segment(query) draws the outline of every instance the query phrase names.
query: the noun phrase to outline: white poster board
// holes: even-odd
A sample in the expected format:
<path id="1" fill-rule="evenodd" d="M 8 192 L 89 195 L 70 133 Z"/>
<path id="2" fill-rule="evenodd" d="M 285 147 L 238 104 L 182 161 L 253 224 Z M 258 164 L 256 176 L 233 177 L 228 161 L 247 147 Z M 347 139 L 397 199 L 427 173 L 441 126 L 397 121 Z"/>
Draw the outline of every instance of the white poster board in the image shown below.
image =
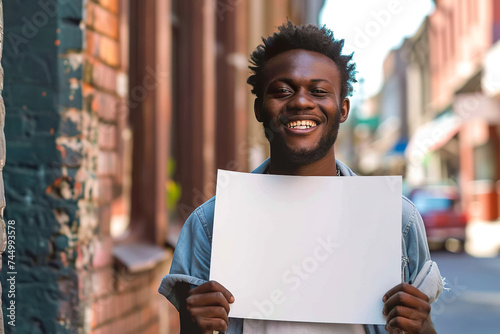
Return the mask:
<path id="1" fill-rule="evenodd" d="M 235 302 L 231 306 L 230 317 L 242 318 L 310 322 L 374 324 L 385 324 L 382 312 L 383 305 L 382 297 L 388 290 L 401 282 L 401 176 L 365 177 L 306 177 L 267 175 L 232 172 L 219 170 L 216 197 L 210 277 L 225 286 L 235 297 Z"/>

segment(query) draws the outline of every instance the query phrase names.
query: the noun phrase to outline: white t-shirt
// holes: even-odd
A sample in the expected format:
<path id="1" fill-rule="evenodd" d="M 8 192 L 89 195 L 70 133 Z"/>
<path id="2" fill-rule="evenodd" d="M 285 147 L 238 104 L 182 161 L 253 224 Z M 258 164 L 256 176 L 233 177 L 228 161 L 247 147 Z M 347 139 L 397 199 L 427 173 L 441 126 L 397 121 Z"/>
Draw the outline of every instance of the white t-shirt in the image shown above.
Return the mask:
<path id="1" fill-rule="evenodd" d="M 359 324 L 339 324 L 317 323 L 294 322 L 280 321 L 265 321 L 261 320 L 245 319 L 243 323 L 243 334 L 320 334 L 366 334 L 364 326 Z"/>

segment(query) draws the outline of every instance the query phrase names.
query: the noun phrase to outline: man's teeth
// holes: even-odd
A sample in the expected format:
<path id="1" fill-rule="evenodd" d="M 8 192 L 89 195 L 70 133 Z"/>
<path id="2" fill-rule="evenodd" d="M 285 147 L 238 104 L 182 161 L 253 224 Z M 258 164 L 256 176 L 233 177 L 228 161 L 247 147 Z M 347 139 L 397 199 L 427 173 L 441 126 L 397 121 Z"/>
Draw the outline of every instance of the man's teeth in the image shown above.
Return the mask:
<path id="1" fill-rule="evenodd" d="M 307 129 L 316 126 L 317 124 L 316 122 L 309 120 L 303 120 L 299 121 L 292 121 L 288 123 L 288 128 L 293 129 Z"/>

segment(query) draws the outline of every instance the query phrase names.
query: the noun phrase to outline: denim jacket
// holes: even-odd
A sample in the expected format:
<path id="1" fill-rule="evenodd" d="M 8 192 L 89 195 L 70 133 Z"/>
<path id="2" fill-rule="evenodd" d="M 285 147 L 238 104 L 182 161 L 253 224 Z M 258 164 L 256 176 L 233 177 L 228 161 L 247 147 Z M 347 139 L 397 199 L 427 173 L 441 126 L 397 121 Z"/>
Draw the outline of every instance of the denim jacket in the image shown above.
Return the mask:
<path id="1" fill-rule="evenodd" d="M 169 274 L 164 277 L 158 291 L 163 295 L 178 309 L 181 301 L 186 299 L 187 295 L 181 295 L 181 289 L 176 289 L 177 283 L 188 283 L 193 288 L 202 284 L 209 280 L 212 235 L 215 204 L 215 196 L 195 210 L 186 221 L 179 237 Z M 431 260 L 427 242 L 425 230 L 421 216 L 412 202 L 403 196 L 402 201 L 402 242 L 401 277 L 403 282 L 412 283 L 426 261 Z M 230 318 L 226 334 L 241 334 L 243 330 L 243 319 Z M 364 325 L 367 334 L 387 333 L 383 326 L 371 325 Z M 342 176 L 356 176 L 353 172 L 344 164 L 336 160 Z M 263 174 L 270 164 L 270 158 L 252 172 Z"/>

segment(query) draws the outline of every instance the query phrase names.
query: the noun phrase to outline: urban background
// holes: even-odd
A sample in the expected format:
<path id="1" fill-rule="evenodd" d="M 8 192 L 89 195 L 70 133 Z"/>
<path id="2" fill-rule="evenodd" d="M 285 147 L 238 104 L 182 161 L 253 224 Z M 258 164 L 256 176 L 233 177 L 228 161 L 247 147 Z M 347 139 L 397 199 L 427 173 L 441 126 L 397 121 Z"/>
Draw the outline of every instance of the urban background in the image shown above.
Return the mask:
<path id="1" fill-rule="evenodd" d="M 156 290 L 167 271 L 182 224 L 195 207 L 214 195 L 217 168 L 249 172 L 268 156 L 268 145 L 260 125 L 254 120 L 253 99 L 247 84 L 249 52 L 288 18 L 294 23 L 320 23 L 320 13 L 326 4 L 343 11 L 343 1 L 299 0 L 7 0 L 0 15 L 3 78 L 0 126 L 5 131 L 5 141 L 0 134 L 0 200 L 2 265 L 1 269 L 3 325 L 4 333 L 179 333 L 178 312 Z M 439 333 L 497 333 L 500 329 L 500 66 L 500 0 L 435 0 L 419 28 L 388 52 L 380 69 L 383 77 L 380 89 L 374 95 L 365 91 L 363 73 L 359 73 L 349 120 L 340 130 L 336 153 L 360 175 L 403 174 L 405 194 L 415 202 L 424 218 L 433 255 L 450 287 L 433 307 L 433 318 Z M 372 23 L 361 30 L 366 40 L 395 28 L 383 22 L 378 9 Z M 390 8 L 411 0 L 387 0 L 382 8 Z M 328 22 L 321 21 L 335 31 L 335 23 Z"/>

